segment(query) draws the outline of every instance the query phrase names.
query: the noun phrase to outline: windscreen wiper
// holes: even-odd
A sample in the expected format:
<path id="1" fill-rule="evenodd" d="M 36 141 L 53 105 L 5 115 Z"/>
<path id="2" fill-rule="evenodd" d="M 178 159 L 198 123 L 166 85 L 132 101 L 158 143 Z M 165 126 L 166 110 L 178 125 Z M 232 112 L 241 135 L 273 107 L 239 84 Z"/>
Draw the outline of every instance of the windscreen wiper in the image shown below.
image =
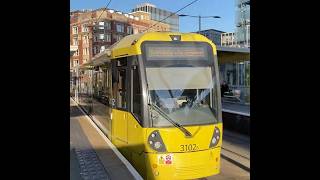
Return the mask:
<path id="1" fill-rule="evenodd" d="M 160 114 L 167 120 L 171 123 L 176 127 L 182 131 L 185 135 L 187 137 L 192 137 L 192 134 L 186 129 L 181 125 L 168 116 L 164 111 L 163 113 L 163 110 L 157 106 L 151 103 L 148 104 L 156 111 Z"/>

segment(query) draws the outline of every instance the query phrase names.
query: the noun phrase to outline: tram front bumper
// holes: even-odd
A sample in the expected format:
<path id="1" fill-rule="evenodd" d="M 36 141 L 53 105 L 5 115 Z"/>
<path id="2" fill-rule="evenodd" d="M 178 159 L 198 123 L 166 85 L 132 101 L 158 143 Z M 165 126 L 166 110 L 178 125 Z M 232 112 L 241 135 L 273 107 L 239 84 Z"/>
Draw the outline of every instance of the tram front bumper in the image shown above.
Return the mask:
<path id="1" fill-rule="evenodd" d="M 173 153 L 146 153 L 147 164 L 147 179 L 193 179 L 211 176 L 220 173 L 220 155 L 221 147 L 195 152 Z"/>

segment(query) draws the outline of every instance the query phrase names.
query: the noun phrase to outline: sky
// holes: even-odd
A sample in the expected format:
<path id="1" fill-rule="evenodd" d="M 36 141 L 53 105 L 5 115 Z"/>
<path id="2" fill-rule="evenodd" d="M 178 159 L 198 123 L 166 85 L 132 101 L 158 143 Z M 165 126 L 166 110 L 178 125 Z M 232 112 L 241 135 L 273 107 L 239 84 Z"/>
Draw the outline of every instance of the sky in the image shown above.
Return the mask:
<path id="1" fill-rule="evenodd" d="M 220 19 L 208 18 L 202 18 L 201 23 L 201 30 L 210 29 L 215 29 L 227 32 L 235 32 L 235 0 L 198 0 L 198 1 L 179 12 L 178 14 L 185 14 L 199 16 L 220 16 Z M 147 2 L 153 4 L 158 8 L 163 9 L 174 12 L 188 4 L 194 0 L 191 0 L 131 0 L 112 0 L 108 7 L 108 8 L 117 10 L 128 13 L 139 4 Z M 109 0 L 70 0 L 70 10 L 95 9 L 99 8 L 104 7 L 108 4 Z M 186 17 L 179 17 L 180 22 L 179 29 L 182 32 L 193 32 L 198 31 L 199 26 L 198 23 L 198 18 Z"/>

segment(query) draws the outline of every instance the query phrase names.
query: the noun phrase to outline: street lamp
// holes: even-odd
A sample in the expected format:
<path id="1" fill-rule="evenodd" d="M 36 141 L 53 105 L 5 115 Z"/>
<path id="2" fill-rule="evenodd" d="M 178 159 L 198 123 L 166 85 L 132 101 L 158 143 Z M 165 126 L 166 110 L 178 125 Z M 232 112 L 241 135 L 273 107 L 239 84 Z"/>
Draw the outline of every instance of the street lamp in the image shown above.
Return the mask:
<path id="1" fill-rule="evenodd" d="M 222 18 L 219 16 L 199 16 L 201 15 L 197 16 L 183 14 L 177 15 L 180 17 L 187 17 L 185 16 L 190 17 L 198 18 L 199 22 L 199 33 L 201 30 L 201 19 L 204 18 Z"/>

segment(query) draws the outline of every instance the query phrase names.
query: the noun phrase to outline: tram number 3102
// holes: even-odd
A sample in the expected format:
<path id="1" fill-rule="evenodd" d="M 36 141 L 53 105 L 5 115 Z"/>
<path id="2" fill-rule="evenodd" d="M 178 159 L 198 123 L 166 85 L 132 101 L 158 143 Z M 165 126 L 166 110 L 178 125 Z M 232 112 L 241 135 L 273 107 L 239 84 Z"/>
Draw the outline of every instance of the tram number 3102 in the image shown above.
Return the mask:
<path id="1" fill-rule="evenodd" d="M 180 151 L 184 152 L 189 151 L 196 151 L 198 148 L 199 147 L 195 144 L 187 144 L 185 145 L 180 145 Z"/>

